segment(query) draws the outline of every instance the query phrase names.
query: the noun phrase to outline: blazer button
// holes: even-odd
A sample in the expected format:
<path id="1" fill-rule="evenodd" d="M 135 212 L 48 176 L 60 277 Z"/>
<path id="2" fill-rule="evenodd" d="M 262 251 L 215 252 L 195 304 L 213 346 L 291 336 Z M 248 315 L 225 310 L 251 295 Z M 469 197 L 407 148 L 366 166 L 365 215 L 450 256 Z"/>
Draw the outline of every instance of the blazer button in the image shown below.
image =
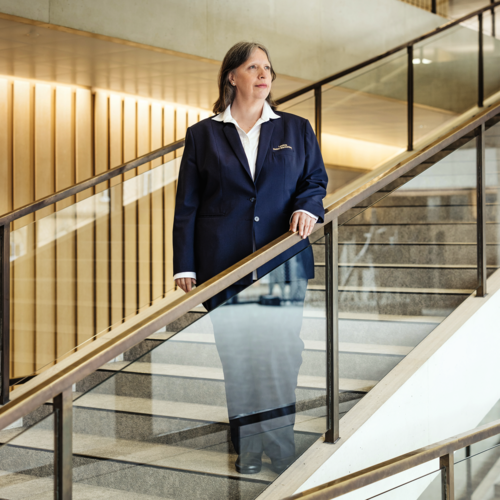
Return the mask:
<path id="1" fill-rule="evenodd" d="M 257 222 L 260 220 L 258 216 L 256 216 L 255 218 L 254 216 L 254 221 Z"/>
<path id="2" fill-rule="evenodd" d="M 255 197 L 254 199 L 253 197 L 248 200 L 253 203 L 254 201 L 255 203 Z"/>

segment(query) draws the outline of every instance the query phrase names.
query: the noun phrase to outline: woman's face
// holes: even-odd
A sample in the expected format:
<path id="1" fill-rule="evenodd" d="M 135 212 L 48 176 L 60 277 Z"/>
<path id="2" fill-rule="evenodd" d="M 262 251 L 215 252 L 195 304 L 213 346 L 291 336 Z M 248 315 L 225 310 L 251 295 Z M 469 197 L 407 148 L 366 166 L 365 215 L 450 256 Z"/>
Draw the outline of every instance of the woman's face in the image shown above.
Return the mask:
<path id="1" fill-rule="evenodd" d="M 265 100 L 271 91 L 272 76 L 271 75 L 271 65 L 264 51 L 258 48 L 252 52 L 250 57 L 244 63 L 231 73 L 229 77 L 230 81 L 236 88 L 236 98 L 241 98 L 245 100 Z"/>

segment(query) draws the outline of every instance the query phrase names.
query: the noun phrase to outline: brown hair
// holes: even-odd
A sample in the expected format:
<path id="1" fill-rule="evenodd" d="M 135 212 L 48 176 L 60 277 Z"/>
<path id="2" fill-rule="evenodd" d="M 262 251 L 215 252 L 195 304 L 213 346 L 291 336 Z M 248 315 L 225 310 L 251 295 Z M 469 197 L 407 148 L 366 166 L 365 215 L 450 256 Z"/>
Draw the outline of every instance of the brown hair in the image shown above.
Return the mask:
<path id="1" fill-rule="evenodd" d="M 225 56 L 221 66 L 218 78 L 219 94 L 218 100 L 214 103 L 213 110 L 214 114 L 218 114 L 224 112 L 227 107 L 233 102 L 236 94 L 236 89 L 230 84 L 229 77 L 230 73 L 247 61 L 254 50 L 258 48 L 265 52 L 271 67 L 272 82 L 277 77 L 274 71 L 269 53 L 266 47 L 259 43 L 249 42 L 238 42 L 229 49 Z M 270 92 L 266 100 L 274 110 L 276 106 Z"/>

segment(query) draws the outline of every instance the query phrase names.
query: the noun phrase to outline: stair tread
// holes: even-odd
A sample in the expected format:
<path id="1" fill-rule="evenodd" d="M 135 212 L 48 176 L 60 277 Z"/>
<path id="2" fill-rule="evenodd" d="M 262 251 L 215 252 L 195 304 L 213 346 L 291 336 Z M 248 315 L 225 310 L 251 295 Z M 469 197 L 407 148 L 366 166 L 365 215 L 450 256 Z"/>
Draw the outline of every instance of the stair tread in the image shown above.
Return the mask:
<path id="1" fill-rule="evenodd" d="M 406 346 L 382 345 L 340 342 L 339 346 L 340 352 L 353 353 L 392 355 L 407 355 L 413 348 Z M 213 334 L 209 333 L 200 333 L 182 332 L 172 339 L 172 342 L 189 343 L 215 344 L 215 339 Z M 326 351 L 326 341 L 310 340 L 303 340 L 306 351 L 307 350 L 322 351 Z"/>
<path id="2" fill-rule="evenodd" d="M 369 286 L 367 287 L 357 286 L 338 286 L 339 291 L 354 292 L 364 292 L 387 293 L 410 294 L 456 295 L 470 295 L 476 290 L 470 289 L 452 289 L 430 288 L 418 288 L 380 287 Z M 319 285 L 309 284 L 307 289 L 313 291 L 325 291 L 325 285 Z"/>
<path id="3" fill-rule="evenodd" d="M 339 267 L 358 268 L 390 268 L 413 269 L 455 269 L 459 270 L 468 269 L 477 270 L 477 265 L 463 265 L 455 264 L 457 265 L 427 264 L 394 264 L 390 263 L 386 264 L 382 263 L 339 263 Z M 320 267 L 325 267 L 325 262 L 315 262 L 315 266 Z M 488 265 L 487 267 L 491 269 L 498 269 L 500 266 Z"/>
<path id="4" fill-rule="evenodd" d="M 53 489 L 54 485 L 54 481 L 53 477 L 47 477 L 41 478 L 20 472 L 0 471 L 0 485 L 3 495 L 13 500 L 29 498 L 29 495 L 36 491 L 36 496 L 37 500 L 53 500 L 54 496 Z M 73 498 L 83 500 L 158 500 L 161 498 L 167 500 L 171 500 L 165 496 L 160 497 L 104 487 L 85 484 L 76 480 L 73 484 Z M 8 480 L 9 484 L 5 486 L 2 479 Z"/>
<path id="5" fill-rule="evenodd" d="M 84 395 L 79 399 L 74 401 L 74 406 L 80 408 L 114 411 L 181 419 L 192 421 L 189 428 L 195 428 L 195 421 L 204 426 L 208 423 L 215 423 L 228 424 L 229 422 L 226 406 L 218 406 L 153 399 L 148 399 L 124 396 L 119 396 L 112 394 L 103 394 L 91 392 Z M 307 415 L 299 412 L 296 416 L 296 426 L 300 425 L 301 430 L 305 432 L 314 432 L 307 426 L 310 424 L 314 426 L 314 421 L 318 417 Z"/>
<path id="6" fill-rule="evenodd" d="M 107 363 L 105 369 L 116 371 L 122 370 L 128 373 L 151 374 L 158 375 L 223 381 L 224 377 L 222 369 L 217 367 L 203 367 L 188 365 L 181 365 L 161 363 L 136 362 L 132 363 L 123 361 Z M 340 378 L 339 382 L 340 390 L 345 391 L 367 392 L 378 382 L 371 380 L 364 380 Z M 305 375 L 299 375 L 298 380 L 298 388 L 326 389 L 326 381 L 325 377 Z"/>
<path id="7" fill-rule="evenodd" d="M 236 478 L 241 480 L 256 481 L 273 481 L 277 475 L 269 467 L 270 462 L 267 457 L 263 457 L 263 467 L 261 472 L 250 477 L 242 477 L 234 468 L 234 462 L 238 456 L 214 450 L 217 445 L 202 449 L 188 448 L 180 446 L 152 443 L 86 434 L 73 433 L 73 454 L 110 460 L 118 460 L 125 463 L 124 469 L 130 466 L 126 464 L 137 464 L 162 468 L 174 469 L 178 471 L 195 472 L 205 474 Z M 24 434 L 24 439 L 17 439 L 15 444 L 43 450 L 53 450 L 53 430 L 36 429 Z"/>

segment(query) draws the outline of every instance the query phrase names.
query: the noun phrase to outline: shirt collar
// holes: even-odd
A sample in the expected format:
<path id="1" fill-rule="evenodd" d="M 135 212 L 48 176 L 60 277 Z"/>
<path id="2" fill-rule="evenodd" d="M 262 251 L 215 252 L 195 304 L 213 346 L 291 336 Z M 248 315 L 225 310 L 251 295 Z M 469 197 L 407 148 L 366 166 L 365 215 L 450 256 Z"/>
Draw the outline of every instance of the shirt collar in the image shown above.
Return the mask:
<path id="1" fill-rule="evenodd" d="M 267 101 L 265 101 L 263 107 L 262 114 L 257 123 L 261 123 L 269 121 L 271 119 L 276 119 L 281 117 L 275 113 Z M 212 118 L 214 120 L 220 122 L 228 123 L 232 123 L 238 125 L 236 121 L 232 116 L 231 112 L 230 105 L 225 109 L 225 111 Z"/>

